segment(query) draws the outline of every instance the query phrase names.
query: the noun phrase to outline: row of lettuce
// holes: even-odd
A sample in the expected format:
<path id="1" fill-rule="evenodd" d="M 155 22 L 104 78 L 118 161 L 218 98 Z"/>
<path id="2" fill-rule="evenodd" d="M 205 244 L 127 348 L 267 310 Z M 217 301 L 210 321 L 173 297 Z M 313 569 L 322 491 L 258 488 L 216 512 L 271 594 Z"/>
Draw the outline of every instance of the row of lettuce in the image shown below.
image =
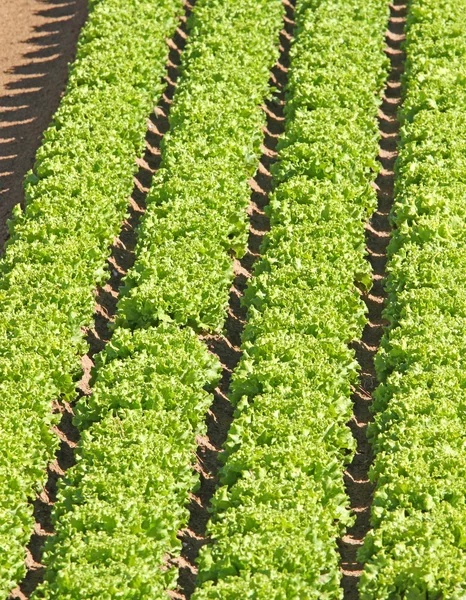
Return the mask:
<path id="1" fill-rule="evenodd" d="M 389 249 L 388 307 L 386 312 L 391 325 L 378 358 L 378 373 L 382 383 L 377 391 L 374 405 L 375 423 L 371 432 L 376 457 L 371 475 L 377 482 L 372 513 L 373 532 L 368 535 L 360 557 L 367 562 L 360 585 L 361 599 L 368 600 L 394 598 L 441 598 L 458 599 L 466 597 L 466 414 L 465 410 L 466 366 L 466 236 L 464 224 L 466 219 L 466 41 L 465 0 L 411 0 L 407 22 L 405 96 L 402 114 L 401 146 L 397 167 L 396 201 L 393 213 L 395 228 Z"/>
<path id="2" fill-rule="evenodd" d="M 341 598 L 339 558 L 335 542 L 351 521 L 342 473 L 354 450 L 354 439 L 346 424 L 352 415 L 351 386 L 357 381 L 357 364 L 348 343 L 359 336 L 365 323 L 365 306 L 354 284 L 369 286 L 371 279 L 365 253 L 364 223 L 377 204 L 372 184 L 377 171 L 378 129 L 376 117 L 382 88 L 388 65 L 383 49 L 389 7 L 385 0 L 303 0 L 296 2 L 296 25 L 286 102 L 286 131 L 279 143 L 279 159 L 274 174 L 276 184 L 268 212 L 271 220 L 271 231 L 262 247 L 263 256 L 246 291 L 249 318 L 243 336 L 243 356 L 233 377 L 231 398 L 237 410 L 226 444 L 220 486 L 215 495 L 208 532 L 215 542 L 202 548 L 199 564 L 199 586 L 192 600 Z"/>
<path id="3" fill-rule="evenodd" d="M 125 599 L 166 598 L 166 590 L 176 586 L 177 569 L 166 559 L 178 555 L 182 546 L 176 534 L 188 522 L 187 498 L 199 479 L 192 474 L 197 435 L 205 433 L 205 414 L 214 397 L 207 392 L 220 378 L 220 365 L 197 335 L 199 331 L 220 331 L 225 320 L 228 295 L 233 279 L 233 260 L 229 251 L 244 252 L 248 228 L 246 210 L 249 199 L 248 181 L 257 168 L 265 118 L 260 106 L 271 92 L 268 84 L 270 71 L 279 54 L 279 33 L 283 24 L 282 0 L 198 0 L 188 23 L 188 41 L 182 57 L 181 74 L 169 117 L 170 128 L 162 146 L 162 162 L 147 198 L 147 210 L 139 229 L 135 265 L 126 279 L 113 338 L 96 360 L 97 374 L 93 394 L 76 404 L 76 421 L 82 436 L 76 455 L 77 464 L 66 474 L 53 515 L 56 534 L 47 545 L 44 560 L 47 566 L 46 578 L 33 597 L 51 599 L 120 598 Z"/>
<path id="4" fill-rule="evenodd" d="M 25 547 L 30 537 L 34 522 L 30 500 L 44 482 L 46 465 L 54 456 L 59 440 L 51 428 L 57 417 L 51 414 L 52 401 L 58 397 L 75 398 L 75 381 L 81 373 L 80 357 L 87 349 L 80 329 L 92 322 L 95 301 L 92 289 L 106 278 L 105 267 L 110 245 L 125 215 L 135 169 L 135 157 L 143 153 L 147 118 L 153 107 L 153 98 L 163 92 L 162 80 L 168 53 L 166 38 L 172 35 L 183 7 L 182 0 L 90 0 L 89 19 L 80 37 L 76 61 L 71 70 L 66 93 L 38 152 L 34 170 L 26 180 L 26 209 L 15 211 L 6 252 L 0 264 L 0 462 L 0 483 L 3 491 L 0 502 L 0 590 L 5 596 L 24 574 Z"/>

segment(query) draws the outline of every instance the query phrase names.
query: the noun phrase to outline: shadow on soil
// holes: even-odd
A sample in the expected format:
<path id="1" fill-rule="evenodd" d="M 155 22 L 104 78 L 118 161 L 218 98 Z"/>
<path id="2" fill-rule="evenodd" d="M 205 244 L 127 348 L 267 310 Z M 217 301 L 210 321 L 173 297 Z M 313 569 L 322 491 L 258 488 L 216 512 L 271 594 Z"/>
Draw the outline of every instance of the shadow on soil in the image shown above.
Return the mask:
<path id="1" fill-rule="evenodd" d="M 23 183 L 24 176 L 33 165 L 35 154 L 41 142 L 43 132 L 49 124 L 58 106 L 66 83 L 68 72 L 68 63 L 72 61 L 75 55 L 77 38 L 87 16 L 88 0 L 35 0 L 35 7 L 30 21 L 40 23 L 32 26 L 27 38 L 20 41 L 27 49 L 23 55 L 24 64 L 12 67 L 7 71 L 9 82 L 5 85 L 0 98 L 0 250 L 4 246 L 8 233 L 6 224 L 12 209 L 16 204 L 24 202 Z"/>
<path id="2" fill-rule="evenodd" d="M 210 352 L 218 358 L 223 368 L 221 381 L 213 393 L 214 399 L 206 417 L 207 430 L 205 438 L 198 438 L 196 471 L 200 474 L 200 486 L 197 492 L 191 495 L 188 505 L 190 517 L 187 527 L 178 534 L 183 546 L 181 554 L 170 562 L 179 568 L 178 589 L 167 593 L 174 600 L 189 600 L 196 589 L 197 561 L 201 548 L 211 541 L 207 534 L 207 526 L 210 516 L 209 509 L 211 501 L 219 482 L 220 454 L 233 419 L 233 408 L 228 397 L 232 375 L 241 357 L 241 337 L 247 318 L 246 310 L 241 301 L 256 262 L 260 257 L 261 244 L 270 227 L 269 220 L 263 211 L 268 204 L 273 185 L 270 169 L 277 159 L 276 145 L 285 125 L 284 113 L 285 91 L 288 74 L 290 44 L 294 29 L 294 12 L 295 0 L 283 0 L 285 12 L 283 29 L 280 33 L 280 59 L 271 71 L 270 85 L 277 89 L 273 98 L 267 101 L 263 107 L 266 117 L 262 154 L 256 175 L 250 182 L 251 193 L 248 213 L 250 224 L 247 251 L 241 260 L 235 259 L 234 269 L 235 277 L 230 293 L 228 313 L 225 325 L 225 335 L 206 335 L 202 337 Z"/>

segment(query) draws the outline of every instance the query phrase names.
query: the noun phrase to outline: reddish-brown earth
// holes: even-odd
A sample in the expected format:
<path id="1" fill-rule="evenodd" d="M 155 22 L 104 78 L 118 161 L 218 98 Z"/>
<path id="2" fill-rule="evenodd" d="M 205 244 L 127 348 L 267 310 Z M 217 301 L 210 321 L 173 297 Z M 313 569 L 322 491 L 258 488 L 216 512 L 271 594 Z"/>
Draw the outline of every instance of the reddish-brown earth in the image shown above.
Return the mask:
<path id="1" fill-rule="evenodd" d="M 48 125 L 58 105 L 66 83 L 68 71 L 68 63 L 74 58 L 78 34 L 87 16 L 87 0 L 1 0 L 0 5 L 0 249 L 8 238 L 6 222 L 14 205 L 22 202 L 24 197 L 22 184 L 25 173 L 33 166 L 34 157 L 44 131 Z"/>
<path id="2" fill-rule="evenodd" d="M 386 53 L 390 61 L 390 69 L 378 116 L 380 136 L 378 159 L 381 164 L 381 170 L 376 180 L 375 187 L 377 192 L 378 206 L 366 225 L 367 258 L 372 268 L 373 286 L 369 293 L 362 295 L 368 310 L 368 322 L 359 341 L 354 344 L 357 359 L 361 368 L 359 386 L 353 392 L 354 414 L 349 426 L 357 443 L 356 455 L 345 473 L 345 486 L 350 499 L 350 507 L 357 520 L 339 543 L 341 557 L 342 581 L 345 600 L 357 600 L 359 596 L 357 586 L 363 567 L 357 560 L 357 552 L 370 528 L 370 512 L 374 488 L 367 475 L 373 459 L 371 447 L 367 439 L 367 427 L 372 418 L 369 408 L 378 383 L 373 360 L 379 348 L 384 328 L 388 323 L 381 317 L 386 295 L 383 284 L 386 276 L 387 247 L 390 237 L 389 215 L 394 201 L 394 168 L 399 138 L 399 126 L 397 112 L 402 100 L 400 79 L 403 72 L 405 58 L 401 46 L 404 39 L 404 29 L 406 18 L 406 6 L 403 0 L 396 0 L 390 6 L 390 15 L 386 37 Z"/>

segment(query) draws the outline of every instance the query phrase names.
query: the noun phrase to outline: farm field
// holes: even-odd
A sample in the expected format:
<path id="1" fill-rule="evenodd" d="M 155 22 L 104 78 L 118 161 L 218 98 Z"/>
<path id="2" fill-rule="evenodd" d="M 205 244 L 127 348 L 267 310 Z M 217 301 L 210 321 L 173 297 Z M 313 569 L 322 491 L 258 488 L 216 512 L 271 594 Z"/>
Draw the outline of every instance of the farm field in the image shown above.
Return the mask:
<path id="1" fill-rule="evenodd" d="M 0 593 L 8 600 L 42 599 L 317 600 L 459 600 L 466 597 L 466 496 L 464 382 L 466 314 L 465 280 L 466 1 L 428 0 L 54 0 L 13 0 L 0 7 L 2 178 L 0 217 L 0 481 Z"/>

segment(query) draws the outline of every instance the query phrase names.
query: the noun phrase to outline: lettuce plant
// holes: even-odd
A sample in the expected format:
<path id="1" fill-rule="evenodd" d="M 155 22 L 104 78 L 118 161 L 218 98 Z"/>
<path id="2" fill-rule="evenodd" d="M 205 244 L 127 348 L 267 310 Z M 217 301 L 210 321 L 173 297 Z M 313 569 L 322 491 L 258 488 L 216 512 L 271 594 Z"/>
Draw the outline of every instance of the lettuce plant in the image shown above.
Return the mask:
<path id="1" fill-rule="evenodd" d="M 168 54 L 166 40 L 175 30 L 177 13 L 182 12 L 182 0 L 91 0 L 88 23 L 80 34 L 76 60 L 71 69 L 66 92 L 38 151 L 34 168 L 25 181 L 26 207 L 24 212 L 17 206 L 10 228 L 11 236 L 0 264 L 0 393 L 2 397 L 0 435 L 0 479 L 4 492 L 0 501 L 0 589 L 5 596 L 24 574 L 25 547 L 33 528 L 32 506 L 29 501 L 45 481 L 45 469 L 58 447 L 59 439 L 50 429 L 59 416 L 51 413 L 53 399 L 62 397 L 69 400 L 75 396 L 75 383 L 81 372 L 80 357 L 87 350 L 81 329 L 92 324 L 95 300 L 93 289 L 107 277 L 105 266 L 110 244 L 120 228 L 133 186 L 132 177 L 136 170 L 135 158 L 143 152 L 147 117 L 163 89 L 162 78 Z"/>
<path id="2" fill-rule="evenodd" d="M 189 520 L 186 502 L 199 479 L 192 474 L 197 435 L 205 433 L 205 414 L 213 399 L 204 389 L 211 389 L 219 377 L 220 366 L 194 332 L 199 328 L 220 329 L 225 319 L 225 305 L 233 277 L 230 250 L 243 251 L 247 234 L 246 208 L 249 198 L 248 180 L 257 167 L 264 119 L 260 106 L 270 93 L 268 83 L 270 70 L 276 60 L 283 9 L 281 0 L 198 0 L 188 26 L 188 41 L 182 58 L 181 75 L 170 112 L 170 128 L 162 147 L 162 166 L 150 191 L 136 250 L 136 264 L 127 277 L 124 297 L 118 304 L 118 321 L 111 342 L 97 358 L 97 379 L 93 395 L 78 402 L 75 420 L 83 434 L 76 452 L 77 462 L 60 486 L 59 499 L 53 513 L 56 535 L 48 544 L 44 559 L 47 565 L 46 580 L 33 597 L 50 599 L 121 598 L 135 600 L 166 597 L 165 589 L 175 587 L 177 572 L 167 559 L 179 553 L 181 546 L 176 534 Z"/>
<path id="3" fill-rule="evenodd" d="M 465 65 L 466 43 L 465 2 L 411 0 L 409 8 L 405 48 L 407 54 L 400 152 L 397 164 L 396 200 L 392 215 L 395 227 L 389 248 L 388 304 L 386 312 L 390 325 L 377 360 L 378 373 L 381 380 L 374 403 L 375 421 L 369 431 L 376 456 L 370 476 L 377 484 L 372 511 L 373 530 L 368 536 L 359 556 L 367 563 L 359 584 L 362 600 L 464 598 L 466 594 L 466 471 L 465 454 L 466 434 L 465 391 L 466 321 L 465 271 L 466 241 L 465 231 L 466 123 Z"/>
<path id="4" fill-rule="evenodd" d="M 352 414 L 351 385 L 356 383 L 358 366 L 347 343 L 359 337 L 366 321 L 364 305 L 355 287 L 355 281 L 368 288 L 371 280 L 365 253 L 364 223 L 375 206 L 375 193 L 371 186 L 377 172 L 378 132 L 376 117 L 387 64 L 383 51 L 383 36 L 389 8 L 384 0 L 361 1 L 305 0 L 297 1 L 295 41 L 292 47 L 286 103 L 286 131 L 279 143 L 279 160 L 274 172 L 275 188 L 268 211 L 272 223 L 253 276 L 245 293 L 249 316 L 243 336 L 243 356 L 233 377 L 231 398 L 237 410 L 225 447 L 220 486 L 212 502 L 212 519 L 207 529 L 214 542 L 202 548 L 199 564 L 199 587 L 192 600 L 251 598 L 255 600 L 333 599 L 342 597 L 336 539 L 351 522 L 342 473 L 354 450 L 354 440 L 346 424 Z"/>

